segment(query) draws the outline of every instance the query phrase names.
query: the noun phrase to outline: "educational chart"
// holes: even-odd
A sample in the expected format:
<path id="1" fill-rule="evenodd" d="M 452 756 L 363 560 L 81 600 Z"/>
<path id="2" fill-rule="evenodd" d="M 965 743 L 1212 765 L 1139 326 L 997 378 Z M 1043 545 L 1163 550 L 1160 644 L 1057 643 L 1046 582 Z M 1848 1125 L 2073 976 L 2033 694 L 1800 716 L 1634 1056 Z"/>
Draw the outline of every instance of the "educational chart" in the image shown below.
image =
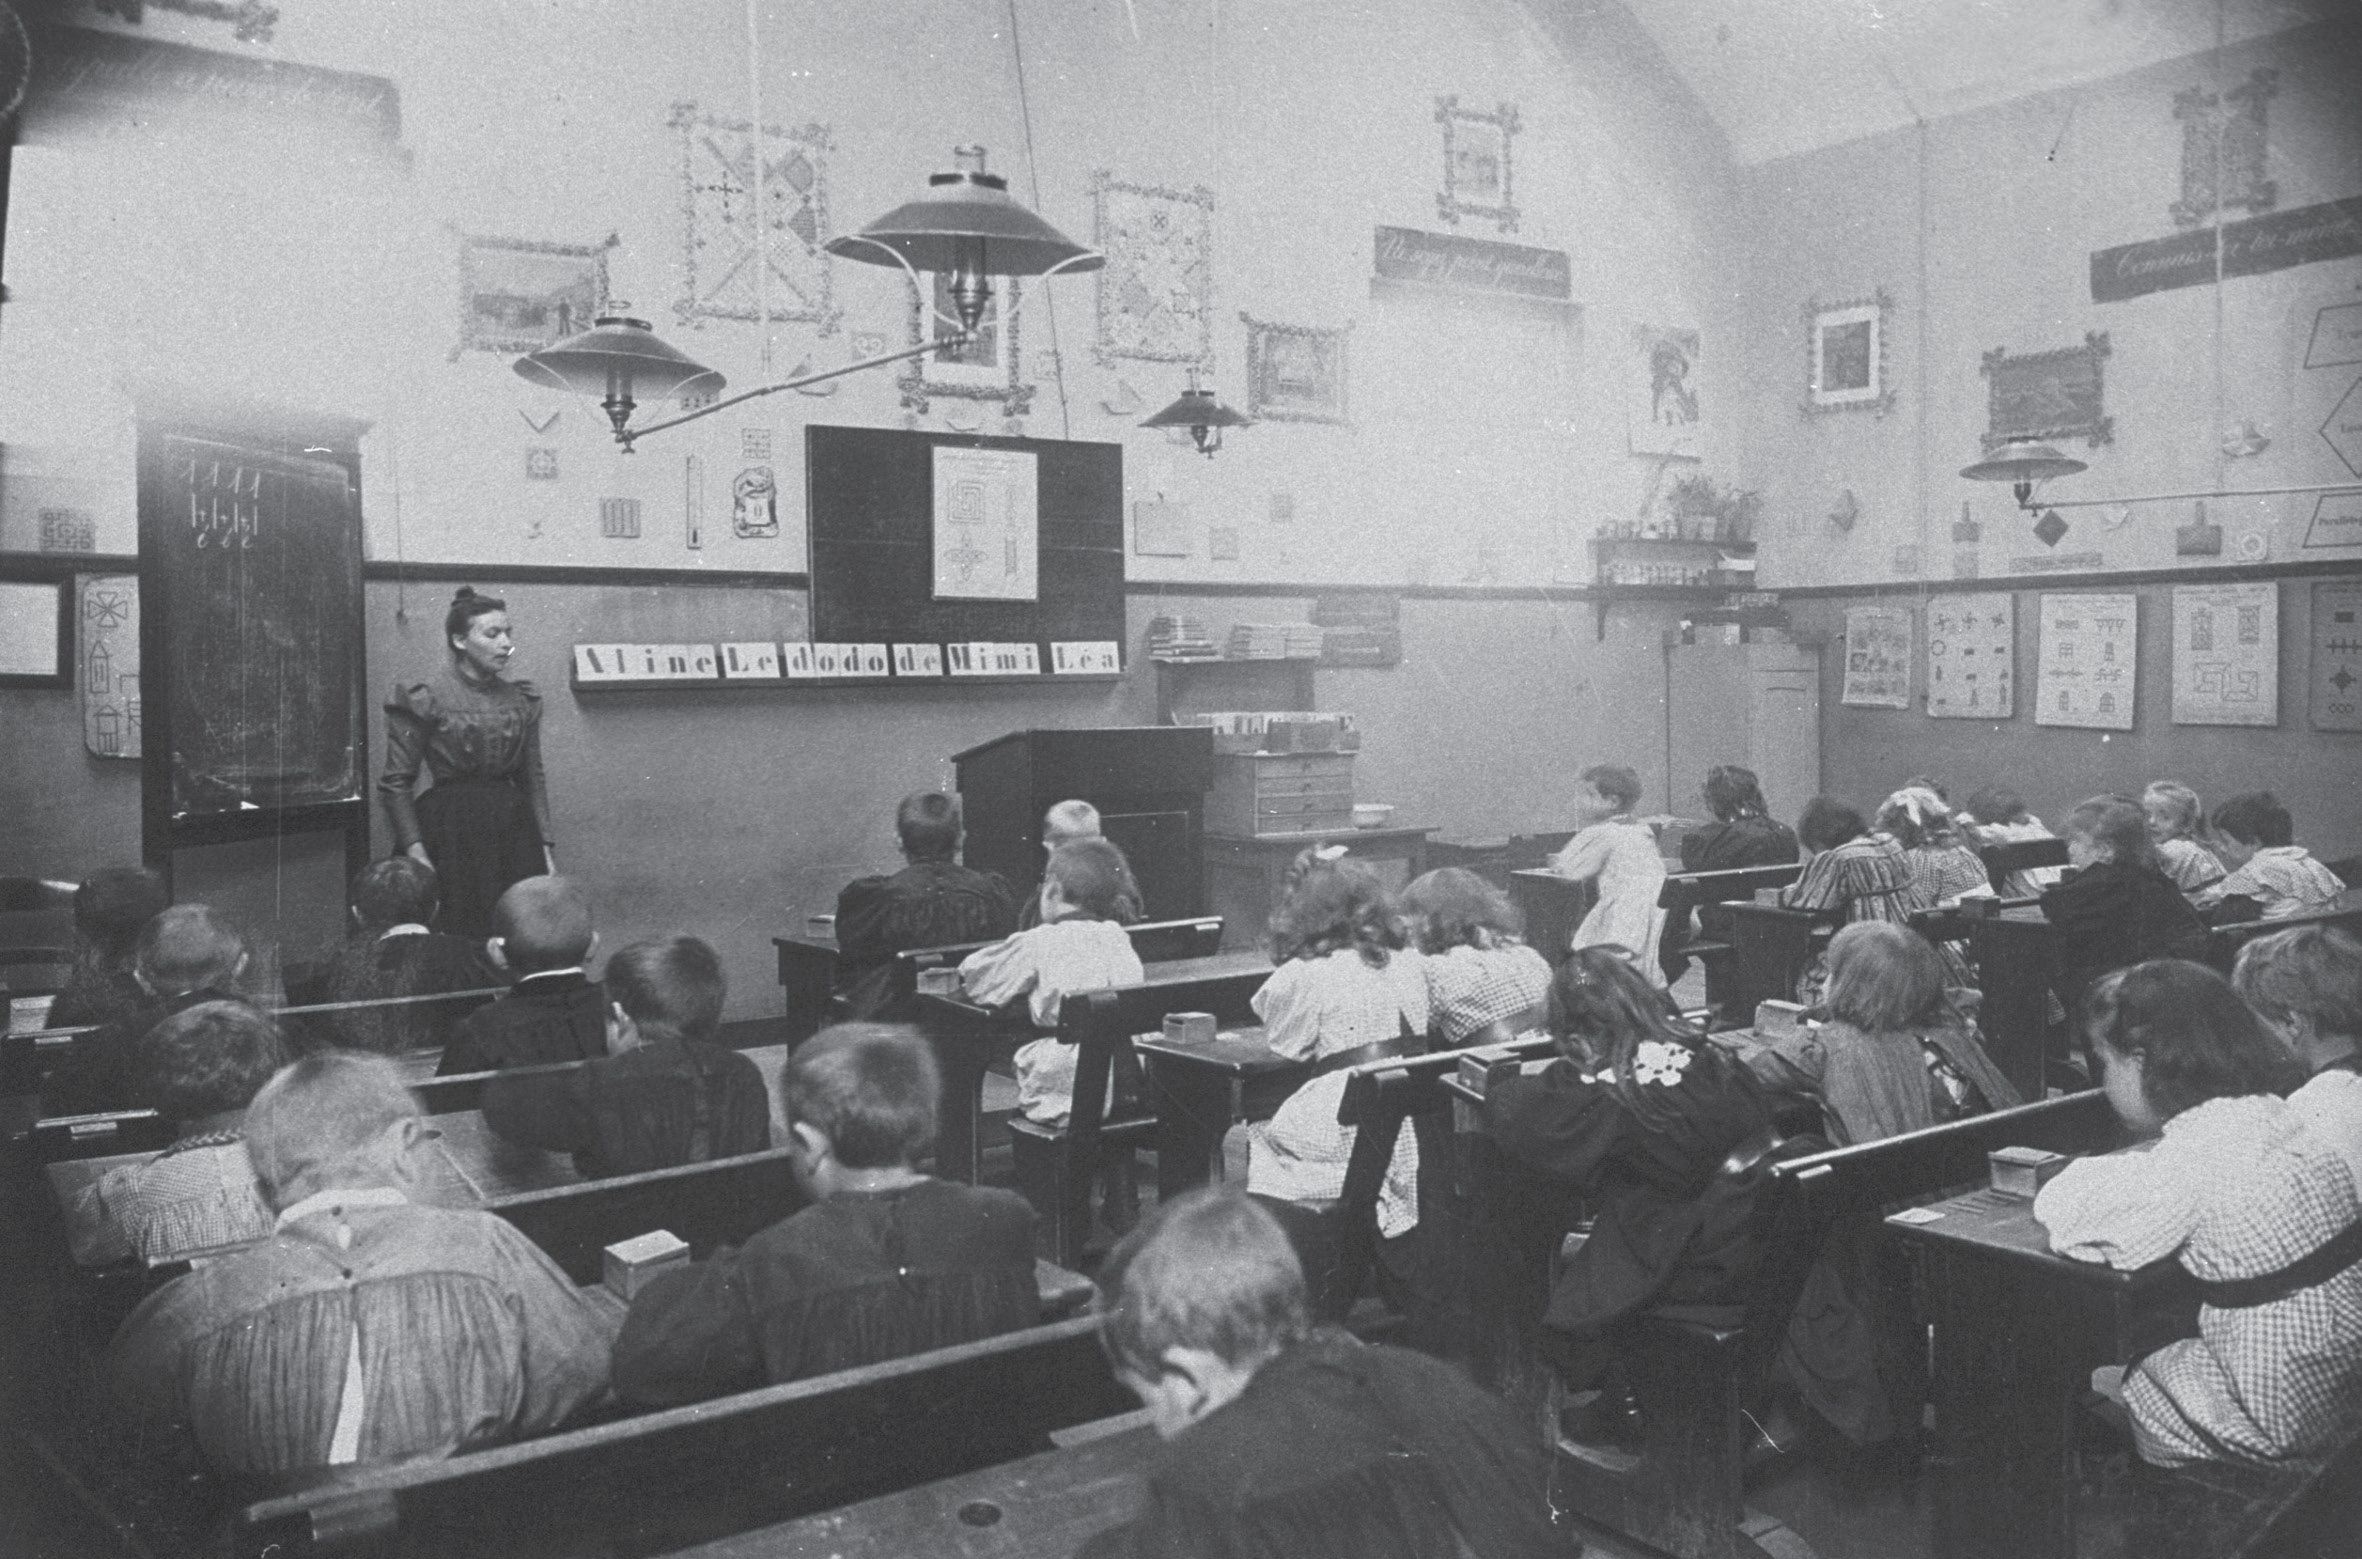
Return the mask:
<path id="1" fill-rule="evenodd" d="M 86 749 L 95 757 L 140 759 L 141 755 L 138 578 L 129 574 L 80 576 L 81 595 L 77 620 L 80 635 L 81 689 Z"/>
<path id="2" fill-rule="evenodd" d="M 2313 729 L 2332 731 L 2362 731 L 2362 580 L 2341 579 L 2315 582 L 2312 592 L 2310 719 Z"/>
<path id="3" fill-rule="evenodd" d="M 1910 704 L 1913 632 L 1912 613 L 1906 609 L 1866 607 L 1846 611 L 1846 661 L 1841 703 L 1850 706 L 1906 709 Z"/>
<path id="4" fill-rule="evenodd" d="M 2006 719 L 2014 714 L 2014 596 L 2007 591 L 1934 598 L 1928 609 L 1928 677 L 1926 714 L 1936 718 Z"/>
<path id="5" fill-rule="evenodd" d="M 1037 459 L 1032 452 L 937 445 L 933 451 L 933 596 L 937 599 L 1037 601 L 1040 552 Z"/>
<path id="6" fill-rule="evenodd" d="M 2172 594 L 2172 722 L 2184 725 L 2276 726 L 2278 722 L 2278 585 L 2268 582 L 2176 587 Z"/>
<path id="7" fill-rule="evenodd" d="M 2035 718 L 2037 724 L 2125 731 L 2133 728 L 2137 683 L 2136 660 L 2138 597 L 2130 594 L 2061 594 L 2041 596 Z"/>

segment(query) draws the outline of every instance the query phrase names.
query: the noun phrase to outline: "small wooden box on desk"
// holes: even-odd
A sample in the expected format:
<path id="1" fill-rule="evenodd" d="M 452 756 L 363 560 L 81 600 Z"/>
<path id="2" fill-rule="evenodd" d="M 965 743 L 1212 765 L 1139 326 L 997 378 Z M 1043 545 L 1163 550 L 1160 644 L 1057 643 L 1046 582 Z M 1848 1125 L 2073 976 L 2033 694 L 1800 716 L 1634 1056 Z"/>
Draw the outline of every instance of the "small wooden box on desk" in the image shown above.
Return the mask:
<path id="1" fill-rule="evenodd" d="M 1243 838 L 1350 828 L 1354 801 L 1354 754 L 1353 753 L 1216 754 L 1213 759 L 1213 782 L 1205 804 L 1205 827 L 1209 833 Z"/>

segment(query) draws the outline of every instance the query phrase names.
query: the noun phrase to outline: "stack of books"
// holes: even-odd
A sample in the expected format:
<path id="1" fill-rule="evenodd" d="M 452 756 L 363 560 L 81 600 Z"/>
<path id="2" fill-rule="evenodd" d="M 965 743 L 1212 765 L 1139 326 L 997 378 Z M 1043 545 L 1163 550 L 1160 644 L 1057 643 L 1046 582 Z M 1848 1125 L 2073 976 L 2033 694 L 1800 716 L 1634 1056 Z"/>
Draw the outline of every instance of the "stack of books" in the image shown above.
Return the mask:
<path id="1" fill-rule="evenodd" d="M 1148 630 L 1148 653 L 1154 659 L 1170 661 L 1220 660 L 1221 652 L 1209 638 L 1201 621 L 1190 617 L 1157 616 L 1151 620 Z"/>
<path id="2" fill-rule="evenodd" d="M 1240 623 L 1232 627 L 1225 654 L 1229 659 L 1315 659 L 1321 654 L 1322 630 L 1308 623 L 1271 624 Z"/>

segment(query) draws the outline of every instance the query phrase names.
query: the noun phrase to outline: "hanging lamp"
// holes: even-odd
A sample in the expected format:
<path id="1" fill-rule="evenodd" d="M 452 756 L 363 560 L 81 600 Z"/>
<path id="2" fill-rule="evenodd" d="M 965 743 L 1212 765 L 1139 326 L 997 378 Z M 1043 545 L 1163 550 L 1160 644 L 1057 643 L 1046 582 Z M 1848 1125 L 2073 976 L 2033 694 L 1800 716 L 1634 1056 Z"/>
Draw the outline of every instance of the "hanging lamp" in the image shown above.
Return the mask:
<path id="1" fill-rule="evenodd" d="M 2052 478 L 2081 473 L 2089 468 L 2087 463 L 2068 456 L 2048 443 L 2022 438 L 2003 443 L 1984 458 L 1961 469 L 1958 475 L 1969 480 L 2010 482 L 2020 510 L 2034 511 L 2031 496 L 2035 483 Z"/>
<path id="2" fill-rule="evenodd" d="M 599 397 L 619 444 L 630 454 L 637 439 L 752 399 L 959 347 L 974 333 L 991 301 L 993 276 L 1041 276 L 1103 267 L 1105 256 L 1076 244 L 1007 195 L 1005 179 L 984 171 L 984 149 L 971 146 L 955 151 L 956 170 L 931 176 L 929 192 L 889 212 L 857 234 L 843 235 L 821 246 L 832 256 L 904 268 L 916 286 L 920 269 L 944 273 L 959 317 L 957 335 L 764 386 L 635 429 L 628 424 L 635 409 L 648 401 L 709 398 L 725 387 L 725 377 L 662 340 L 645 321 L 617 316 L 600 317 L 593 328 L 521 357 L 513 367 L 529 383 Z"/>
<path id="3" fill-rule="evenodd" d="M 1187 428 L 1195 447 L 1209 459 L 1221 445 L 1223 428 L 1251 426 L 1251 419 L 1222 404 L 1213 391 L 1199 387 L 1197 370 L 1191 369 L 1188 386 L 1174 401 L 1138 424 L 1148 428 Z"/>
<path id="4" fill-rule="evenodd" d="M 985 171 L 985 148 L 972 145 L 954 149 L 954 169 L 930 175 L 927 190 L 854 233 L 833 238 L 821 247 L 830 255 L 871 264 L 898 264 L 908 271 L 944 274 L 963 331 L 976 332 L 992 297 L 992 276 L 1038 276 L 1100 269 L 1106 256 L 1075 243 L 1008 195 L 1006 178 Z"/>

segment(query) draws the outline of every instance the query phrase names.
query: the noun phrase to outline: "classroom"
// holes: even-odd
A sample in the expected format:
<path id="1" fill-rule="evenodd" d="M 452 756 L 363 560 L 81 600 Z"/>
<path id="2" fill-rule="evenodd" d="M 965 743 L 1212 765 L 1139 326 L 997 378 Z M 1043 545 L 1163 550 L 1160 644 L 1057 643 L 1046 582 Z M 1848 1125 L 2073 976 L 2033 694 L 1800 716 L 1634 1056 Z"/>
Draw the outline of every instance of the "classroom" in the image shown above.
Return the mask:
<path id="1" fill-rule="evenodd" d="M 1850 1559 L 2362 1552 L 2362 12 L 2347 0 L 874 0 L 665 0 L 0 0 L 0 1240 L 0 1547 L 32 1553 L 807 1554 L 1427 1553 Z"/>

